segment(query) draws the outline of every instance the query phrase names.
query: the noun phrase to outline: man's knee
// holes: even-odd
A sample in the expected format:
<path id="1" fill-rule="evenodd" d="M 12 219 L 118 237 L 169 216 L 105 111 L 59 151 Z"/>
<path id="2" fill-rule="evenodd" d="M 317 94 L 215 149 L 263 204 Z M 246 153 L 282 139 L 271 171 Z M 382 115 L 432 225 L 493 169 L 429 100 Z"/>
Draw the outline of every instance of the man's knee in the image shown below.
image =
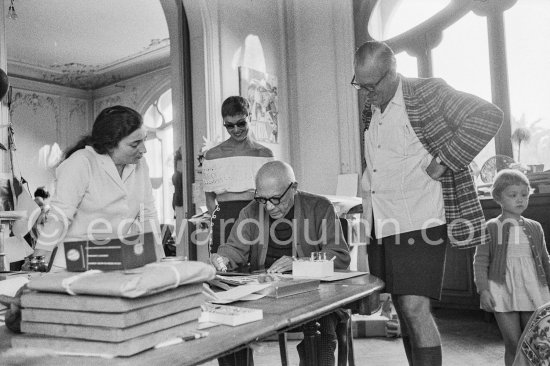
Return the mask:
<path id="1" fill-rule="evenodd" d="M 398 297 L 398 307 L 401 312 L 403 316 L 409 319 L 431 317 L 430 304 L 430 299 L 426 297 L 421 296 L 409 295 L 403 295 Z"/>

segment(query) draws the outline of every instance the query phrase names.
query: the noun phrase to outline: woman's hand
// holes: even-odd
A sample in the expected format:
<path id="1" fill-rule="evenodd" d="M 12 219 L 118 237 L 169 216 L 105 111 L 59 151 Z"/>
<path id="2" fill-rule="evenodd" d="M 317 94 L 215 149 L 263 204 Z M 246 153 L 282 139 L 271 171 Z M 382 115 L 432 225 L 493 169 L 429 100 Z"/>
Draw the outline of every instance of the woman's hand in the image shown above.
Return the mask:
<path id="1" fill-rule="evenodd" d="M 480 304 L 482 309 L 489 312 L 494 312 L 494 307 L 495 309 L 496 304 L 494 299 L 489 291 L 490 290 L 483 290 L 480 294 Z"/>
<path id="2" fill-rule="evenodd" d="M 210 258 L 210 260 L 211 264 L 215 267 L 217 271 L 226 272 L 228 268 L 229 260 L 227 257 L 224 257 L 219 255 L 215 253 L 213 253 Z"/>

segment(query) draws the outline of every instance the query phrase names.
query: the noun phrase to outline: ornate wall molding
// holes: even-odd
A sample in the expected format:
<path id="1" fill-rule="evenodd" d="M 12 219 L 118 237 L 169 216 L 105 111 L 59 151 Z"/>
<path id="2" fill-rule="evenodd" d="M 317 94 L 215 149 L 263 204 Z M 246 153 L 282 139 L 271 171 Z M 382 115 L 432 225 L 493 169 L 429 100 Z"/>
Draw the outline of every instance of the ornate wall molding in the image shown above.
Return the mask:
<path id="1" fill-rule="evenodd" d="M 39 108 L 44 108 L 49 107 L 53 109 L 55 118 L 57 120 L 59 120 L 60 108 L 56 101 L 52 96 L 39 93 L 31 92 L 21 90 L 15 92 L 13 97 L 12 102 L 10 113 L 13 117 L 13 115 L 19 107 L 24 106 L 30 107 L 36 115 Z"/>
<path id="2" fill-rule="evenodd" d="M 26 60 L 9 59 L 8 62 L 10 71 L 10 75 L 14 75 L 25 79 L 36 80 L 59 85 L 86 90 L 92 90 L 159 69 L 170 64 L 170 39 L 154 39 L 138 53 L 116 60 L 107 64 L 93 65 L 73 62 L 65 64 L 42 65 Z"/>

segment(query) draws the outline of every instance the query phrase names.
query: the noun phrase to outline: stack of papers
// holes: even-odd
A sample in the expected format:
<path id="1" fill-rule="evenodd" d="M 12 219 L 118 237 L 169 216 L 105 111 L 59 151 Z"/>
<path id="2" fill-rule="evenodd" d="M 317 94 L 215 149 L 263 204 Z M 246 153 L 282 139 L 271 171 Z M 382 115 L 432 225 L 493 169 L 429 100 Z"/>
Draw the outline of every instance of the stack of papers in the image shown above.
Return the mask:
<path id="1" fill-rule="evenodd" d="M 242 307 L 223 305 L 206 304 L 206 305 L 201 306 L 201 315 L 199 319 L 199 323 L 214 323 L 235 326 L 263 319 L 263 311 L 260 309 L 254 309 Z"/>

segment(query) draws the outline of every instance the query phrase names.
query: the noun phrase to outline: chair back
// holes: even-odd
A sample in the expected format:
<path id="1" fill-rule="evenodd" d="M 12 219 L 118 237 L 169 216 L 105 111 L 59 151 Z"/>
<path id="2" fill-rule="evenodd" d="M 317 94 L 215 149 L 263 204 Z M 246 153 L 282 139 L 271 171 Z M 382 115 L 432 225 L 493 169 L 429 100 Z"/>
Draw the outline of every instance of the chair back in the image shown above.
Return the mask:
<path id="1" fill-rule="evenodd" d="M 513 366 L 521 366 L 548 365 L 550 358 L 550 301 L 537 309 L 531 316 L 529 321 L 522 334 L 516 351 L 516 355 Z"/>

